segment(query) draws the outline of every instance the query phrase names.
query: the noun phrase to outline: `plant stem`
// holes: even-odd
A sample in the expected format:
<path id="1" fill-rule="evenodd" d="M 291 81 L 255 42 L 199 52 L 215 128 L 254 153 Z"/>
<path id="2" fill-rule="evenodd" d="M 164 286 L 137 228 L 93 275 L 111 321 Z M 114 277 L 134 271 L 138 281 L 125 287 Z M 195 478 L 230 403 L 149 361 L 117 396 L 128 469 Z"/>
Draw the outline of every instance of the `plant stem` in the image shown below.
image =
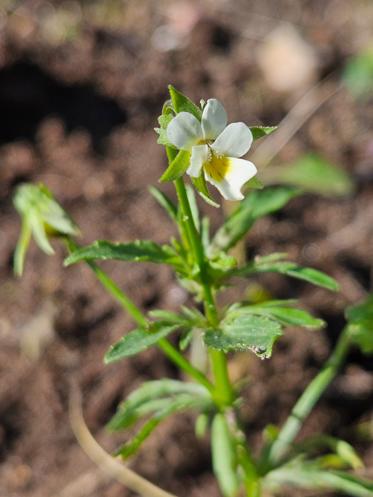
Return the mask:
<path id="1" fill-rule="evenodd" d="M 185 224 L 188 238 L 192 248 L 199 271 L 200 279 L 204 294 L 204 307 L 206 316 L 211 325 L 215 327 L 218 325 L 219 319 L 214 297 L 208 278 L 206 260 L 200 236 L 195 226 L 183 178 L 179 178 L 174 182 L 182 213 L 182 219 Z M 226 356 L 222 351 L 210 349 L 209 354 L 216 386 L 214 398 L 221 407 L 230 406 L 234 399 L 234 392 L 229 378 L 227 364 Z"/>
<path id="2" fill-rule="evenodd" d="M 280 432 L 278 437 L 271 447 L 268 457 L 268 462 L 270 466 L 276 465 L 285 454 L 301 429 L 304 422 L 330 383 L 336 375 L 348 352 L 350 343 L 347 326 L 341 333 L 334 350 L 329 358 L 321 370 L 308 386 L 296 403 L 289 417 Z"/>
<path id="3" fill-rule="evenodd" d="M 149 323 L 147 319 L 139 308 L 135 304 L 118 286 L 95 262 L 85 260 L 87 264 L 94 273 L 103 286 L 120 304 L 125 311 L 128 312 L 137 324 L 142 327 L 148 327 Z M 182 369 L 187 374 L 199 383 L 206 387 L 212 394 L 215 390 L 214 387 L 204 374 L 187 361 L 187 360 L 165 337 L 158 342 L 159 348 L 163 351 L 168 358 Z M 78 246 L 70 237 L 65 238 L 69 254 L 77 250 Z"/>

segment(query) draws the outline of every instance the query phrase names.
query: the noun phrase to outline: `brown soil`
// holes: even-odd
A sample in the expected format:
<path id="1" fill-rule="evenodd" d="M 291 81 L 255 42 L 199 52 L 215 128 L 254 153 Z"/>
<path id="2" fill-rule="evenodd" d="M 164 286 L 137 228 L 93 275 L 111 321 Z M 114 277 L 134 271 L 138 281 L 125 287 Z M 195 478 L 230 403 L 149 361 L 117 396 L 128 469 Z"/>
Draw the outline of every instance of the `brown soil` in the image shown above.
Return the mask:
<path id="1" fill-rule="evenodd" d="M 102 429 L 121 399 L 143 381 L 164 376 L 177 377 L 177 371 L 155 349 L 107 368 L 101 361 L 106 348 L 132 326 L 85 266 L 62 268 L 63 250 L 56 245 L 56 257 L 47 257 L 35 247 L 30 248 L 23 280 L 14 280 L 11 264 L 20 224 L 10 201 L 16 185 L 24 181 L 43 181 L 81 227 L 84 242 L 102 239 L 127 241 L 139 237 L 162 242 L 175 232 L 167 218 L 148 193 L 147 186 L 156 183 L 166 164 L 153 130 L 170 81 L 196 99 L 214 96 L 222 99 L 232 120 L 270 124 L 278 123 L 292 106 L 292 98 L 272 91 L 263 83 L 254 52 L 264 35 L 283 19 L 294 23 L 319 55 L 319 79 L 332 73 L 329 85 L 338 85 L 341 66 L 363 36 L 366 19 L 373 20 L 373 12 L 358 2 L 359 18 L 348 1 L 304 2 L 301 10 L 289 1 L 268 1 L 258 7 L 255 2 L 216 3 L 213 8 L 207 0 L 195 9 L 196 21 L 179 49 L 163 52 L 156 49 L 150 35 L 166 21 L 167 1 L 154 8 L 150 2 L 107 3 L 107 10 L 100 18 L 95 9 L 79 11 L 77 2 L 66 3 L 73 34 L 57 37 L 63 23 L 61 2 L 38 1 L 17 5 L 0 32 L 0 227 L 0 341 L 0 496 L 5 497 L 54 497 L 76 479 L 79 496 L 121 497 L 133 495 L 117 483 L 102 479 L 76 443 L 68 421 L 67 409 L 70 380 L 76 378 L 83 392 L 85 419 L 96 438 L 111 451 L 123 437 L 112 437 Z M 305 151 L 317 151 L 350 173 L 358 186 L 354 194 L 344 199 L 323 199 L 311 194 L 294 201 L 280 214 L 257 223 L 247 244 L 249 254 L 285 251 L 301 263 L 324 269 L 340 281 L 343 289 L 339 295 L 271 276 L 258 280 L 280 298 L 299 296 L 304 306 L 326 319 L 330 326 L 326 332 L 290 330 L 278 345 L 272 360 L 261 361 L 250 355 L 239 355 L 232 360 L 231 373 L 236 379 L 246 373 L 250 381 L 245 389 L 243 414 L 248 438 L 256 449 L 261 445 L 261 432 L 267 423 L 282 423 L 298 395 L 326 358 L 343 324 L 343 307 L 362 298 L 372 287 L 372 250 L 373 168 L 372 139 L 368 132 L 373 123 L 372 105 L 353 101 L 344 88 L 316 112 L 280 154 L 281 163 Z M 140 474 L 181 497 L 219 496 L 211 472 L 208 443 L 194 439 L 192 416 L 178 416 L 162 424 L 132 465 Z M 373 446 L 359 436 L 358 425 L 372 417 L 372 363 L 357 352 L 352 352 L 341 376 L 331 387 L 307 423 L 303 434 L 325 430 L 358 445 L 367 467 L 367 474 L 373 477 Z M 162 307 L 175 310 L 188 297 L 178 288 L 169 270 L 156 265 L 105 264 L 106 269 L 143 309 Z M 203 206 L 216 228 L 222 213 Z"/>

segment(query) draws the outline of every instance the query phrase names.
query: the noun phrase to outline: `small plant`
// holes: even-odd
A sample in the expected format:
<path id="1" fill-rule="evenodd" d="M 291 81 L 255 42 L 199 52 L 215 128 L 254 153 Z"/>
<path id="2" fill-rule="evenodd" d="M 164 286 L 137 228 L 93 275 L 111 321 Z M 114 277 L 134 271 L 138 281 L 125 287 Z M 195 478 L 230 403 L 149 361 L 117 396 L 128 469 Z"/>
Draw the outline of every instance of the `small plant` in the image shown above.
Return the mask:
<path id="1" fill-rule="evenodd" d="M 373 296 L 346 311 L 346 324 L 340 334 L 334 350 L 320 371 L 304 391 L 283 426 L 265 428 L 261 453 L 252 454 L 240 422 L 240 388 L 230 380 L 227 366 L 228 352 L 248 351 L 261 359 L 270 359 L 276 342 L 288 325 L 317 330 L 325 325 L 322 320 L 297 307 L 297 300 L 267 300 L 253 303 L 245 299 L 219 309 L 216 297 L 236 278 L 249 278 L 253 275 L 271 272 L 302 280 L 330 291 L 338 291 L 338 285 L 333 278 L 315 269 L 300 266 L 281 253 L 260 255 L 240 266 L 229 251 L 243 238 L 258 219 L 280 209 L 303 190 L 286 184 L 264 187 L 255 177 L 257 171 L 255 165 L 241 158 L 249 149 L 253 141 L 275 131 L 274 127 L 249 127 L 242 123 L 227 124 L 226 111 L 217 100 L 211 99 L 198 106 L 170 85 L 170 99 L 165 103 L 159 120 L 158 141 L 166 150 L 169 165 L 159 181 L 173 181 L 177 195 L 177 204 L 154 186 L 150 192 L 176 225 L 179 236 L 163 246 L 147 240 L 119 243 L 100 241 L 81 248 L 75 240 L 79 230 L 45 187 L 27 184 L 20 186 L 15 196 L 15 205 L 22 218 L 22 230 L 15 254 L 15 272 L 22 275 L 25 256 L 31 236 L 45 253 L 52 254 L 51 238 L 58 238 L 67 248 L 66 267 L 82 261 L 87 264 L 104 287 L 133 319 L 137 326 L 106 352 L 104 360 L 107 364 L 128 358 L 156 345 L 191 381 L 184 381 L 166 378 L 144 383 L 125 399 L 108 425 L 109 430 L 118 431 L 140 424 L 136 435 L 118 448 L 117 455 L 125 459 L 135 454 L 157 426 L 168 416 L 188 410 L 196 412 L 196 435 L 210 435 L 213 471 L 225 497 L 273 495 L 283 487 L 294 486 L 323 491 L 335 490 L 352 496 L 363 497 L 373 496 L 373 483 L 354 475 L 353 470 L 361 468 L 362 463 L 352 446 L 346 442 L 321 433 L 299 442 L 295 440 L 305 420 L 338 371 L 351 346 L 359 346 L 364 353 L 373 354 Z M 145 315 L 98 265 L 97 261 L 109 259 L 130 262 L 146 261 L 171 266 L 179 282 L 192 296 L 195 305 L 182 307 L 178 313 L 157 308 Z M 226 200 L 242 200 L 211 238 L 209 230 L 209 218 L 200 216 L 194 190 L 210 205 L 218 206 L 207 187 L 212 183 Z M 209 357 L 205 371 L 187 358 L 186 351 L 193 344 L 199 343 L 200 352 Z M 185 172 L 190 177 L 193 187 L 184 183 Z M 250 191 L 245 197 L 241 191 L 245 183 Z"/>

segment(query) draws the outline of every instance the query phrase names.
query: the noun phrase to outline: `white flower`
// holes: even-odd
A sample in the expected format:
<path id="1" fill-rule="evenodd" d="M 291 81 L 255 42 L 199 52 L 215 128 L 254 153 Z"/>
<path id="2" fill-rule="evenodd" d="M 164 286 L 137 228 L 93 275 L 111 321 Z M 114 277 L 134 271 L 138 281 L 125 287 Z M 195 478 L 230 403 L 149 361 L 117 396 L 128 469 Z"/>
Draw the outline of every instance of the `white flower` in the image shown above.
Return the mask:
<path id="1" fill-rule="evenodd" d="M 249 128 L 242 122 L 234 123 L 227 125 L 227 117 L 224 107 L 217 99 L 209 99 L 203 110 L 201 122 L 193 115 L 187 112 L 181 112 L 174 117 L 167 127 L 167 138 L 176 148 L 191 152 L 190 164 L 187 173 L 193 177 L 199 177 L 202 169 L 207 180 L 217 188 L 225 199 L 232 200 L 240 200 L 244 198 L 241 192 L 242 186 L 258 172 L 253 163 L 240 158 L 250 149 L 253 140 L 253 136 Z"/>

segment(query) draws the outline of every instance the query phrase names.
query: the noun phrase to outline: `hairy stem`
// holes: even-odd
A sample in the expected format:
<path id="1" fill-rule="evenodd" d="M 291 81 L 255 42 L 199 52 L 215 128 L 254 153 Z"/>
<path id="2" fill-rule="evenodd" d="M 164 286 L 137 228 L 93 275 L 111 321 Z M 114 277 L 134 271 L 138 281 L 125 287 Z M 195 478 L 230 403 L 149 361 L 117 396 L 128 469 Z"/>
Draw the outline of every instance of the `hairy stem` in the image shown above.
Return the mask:
<path id="1" fill-rule="evenodd" d="M 282 428 L 276 440 L 269 451 L 268 460 L 270 466 L 276 465 L 286 453 L 302 427 L 304 422 L 330 383 L 334 378 L 345 359 L 349 349 L 350 343 L 347 326 L 341 333 L 335 348 L 331 355 L 321 370 L 308 386 L 296 403 L 289 417 Z"/>
<path id="2" fill-rule="evenodd" d="M 206 317 L 212 326 L 217 326 L 219 321 L 218 314 L 213 293 L 208 279 L 207 268 L 207 264 L 200 236 L 195 226 L 191 210 L 184 183 L 182 178 L 178 178 L 175 182 L 175 186 L 182 213 L 182 219 L 185 225 L 189 241 L 192 248 L 199 271 L 200 279 L 204 294 L 204 306 Z M 209 355 L 216 386 L 214 398 L 221 407 L 231 405 L 234 399 L 234 392 L 229 378 L 227 364 L 226 355 L 221 351 L 209 349 Z"/>

